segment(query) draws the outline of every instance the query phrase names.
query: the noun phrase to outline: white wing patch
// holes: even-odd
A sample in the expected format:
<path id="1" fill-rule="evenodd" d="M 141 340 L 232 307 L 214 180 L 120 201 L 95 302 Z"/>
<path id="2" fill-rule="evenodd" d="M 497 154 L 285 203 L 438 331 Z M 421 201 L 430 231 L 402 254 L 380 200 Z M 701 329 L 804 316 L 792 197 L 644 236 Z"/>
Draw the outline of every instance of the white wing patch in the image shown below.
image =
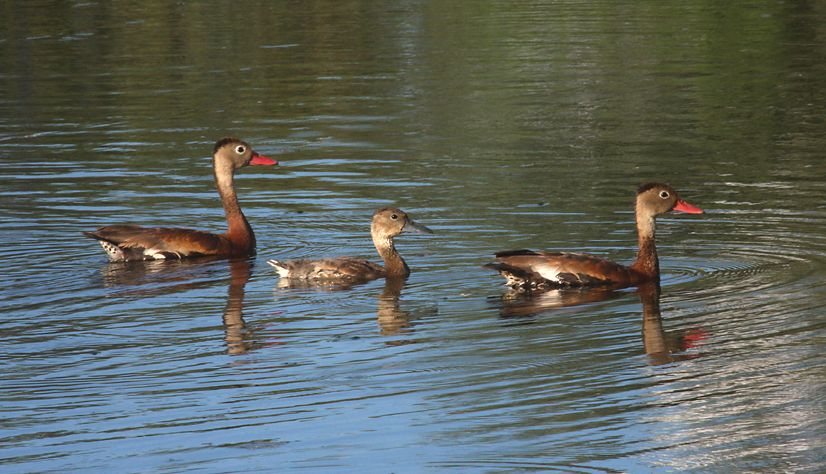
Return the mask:
<path id="1" fill-rule="evenodd" d="M 543 278 L 551 282 L 558 283 L 562 283 L 559 277 L 559 275 L 561 272 L 559 267 L 547 265 L 539 265 L 531 268 Z"/>
<path id="2" fill-rule="evenodd" d="M 169 258 L 173 258 L 182 259 L 183 257 L 180 252 L 175 251 L 159 249 L 160 248 L 149 248 L 143 250 L 144 259 L 147 260 L 153 259 L 156 260 L 164 260 Z"/>

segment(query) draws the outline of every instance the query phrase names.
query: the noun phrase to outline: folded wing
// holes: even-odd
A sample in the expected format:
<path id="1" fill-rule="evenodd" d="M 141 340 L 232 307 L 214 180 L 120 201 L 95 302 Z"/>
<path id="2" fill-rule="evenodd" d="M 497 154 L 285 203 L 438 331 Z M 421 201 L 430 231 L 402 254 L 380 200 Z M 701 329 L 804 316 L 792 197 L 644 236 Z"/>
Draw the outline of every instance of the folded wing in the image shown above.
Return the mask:
<path id="1" fill-rule="evenodd" d="M 370 280 L 385 276 L 385 271 L 382 266 L 364 259 L 347 257 L 307 260 L 306 259 L 282 261 L 269 259 L 267 263 L 275 268 L 281 277 L 308 280 Z"/>
<path id="2" fill-rule="evenodd" d="M 633 280 L 634 276 L 629 268 L 592 255 L 576 253 L 532 251 L 530 250 L 516 250 L 496 253 L 496 262 L 484 265 L 497 271 L 508 280 L 507 284 L 514 287 L 531 288 L 568 287 L 606 285 L 612 285 Z"/>
<path id="3" fill-rule="evenodd" d="M 83 232 L 86 236 L 98 240 L 112 261 L 143 260 L 192 257 L 223 254 L 229 244 L 226 238 L 211 233 L 188 229 L 174 228 L 147 228 L 135 225 L 114 225 L 101 228 L 93 232 Z"/>

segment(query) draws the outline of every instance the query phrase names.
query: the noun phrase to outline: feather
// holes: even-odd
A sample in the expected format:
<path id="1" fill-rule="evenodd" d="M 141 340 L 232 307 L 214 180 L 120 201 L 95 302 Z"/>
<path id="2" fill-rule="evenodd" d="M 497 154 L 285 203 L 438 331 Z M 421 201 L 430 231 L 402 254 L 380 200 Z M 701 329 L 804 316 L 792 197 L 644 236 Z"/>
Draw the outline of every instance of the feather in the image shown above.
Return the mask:
<path id="1" fill-rule="evenodd" d="M 206 232 L 194 230 L 177 228 L 146 228 L 135 225 L 114 225 L 101 228 L 92 232 L 83 232 L 86 236 L 98 240 L 112 261 L 147 260 L 192 257 L 221 254 L 230 245 L 225 237 Z"/>
<path id="2" fill-rule="evenodd" d="M 633 277 L 632 271 L 626 267 L 598 257 L 586 254 L 557 252 L 539 252 L 527 250 L 517 250 L 496 253 L 496 262 L 485 265 L 486 268 L 494 269 L 507 279 L 507 285 L 514 287 L 522 287 L 528 289 L 609 285 L 624 281 Z"/>
<path id="3" fill-rule="evenodd" d="M 368 280 L 382 277 L 386 274 L 383 267 L 368 260 L 348 257 L 311 260 L 303 259 L 286 261 L 270 260 L 266 262 L 275 268 L 281 277 L 309 280 Z"/>

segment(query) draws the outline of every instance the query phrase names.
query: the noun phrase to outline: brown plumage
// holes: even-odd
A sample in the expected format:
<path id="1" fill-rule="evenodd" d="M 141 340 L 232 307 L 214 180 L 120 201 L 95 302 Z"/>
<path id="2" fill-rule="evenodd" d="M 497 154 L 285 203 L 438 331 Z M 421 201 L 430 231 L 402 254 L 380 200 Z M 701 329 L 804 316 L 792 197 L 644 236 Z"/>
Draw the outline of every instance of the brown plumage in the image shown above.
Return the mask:
<path id="1" fill-rule="evenodd" d="M 359 258 L 345 257 L 310 260 L 305 259 L 284 261 L 268 260 L 268 264 L 274 267 L 282 278 L 316 281 L 365 281 L 385 277 L 407 277 L 411 271 L 395 248 L 393 238 L 403 232 L 432 233 L 430 229 L 415 222 L 402 210 L 388 207 L 377 210 L 372 217 L 371 234 L 374 245 L 384 262 L 384 266 Z"/>
<path id="2" fill-rule="evenodd" d="M 216 142 L 213 153 L 213 168 L 216 185 L 224 208 L 229 229 L 223 234 L 214 234 L 202 231 L 179 228 L 147 228 L 130 224 L 103 227 L 91 232 L 82 232 L 88 237 L 98 240 L 111 261 L 147 260 L 207 256 L 231 257 L 253 255 L 255 251 L 255 237 L 250 226 L 242 212 L 235 193 L 233 176 L 236 170 L 249 165 L 276 165 L 277 161 L 257 153 L 245 142 L 236 138 L 224 138 Z"/>
<path id="3" fill-rule="evenodd" d="M 647 281 L 659 280 L 659 267 L 655 244 L 655 216 L 674 210 L 687 213 L 699 214 L 703 211 L 679 198 L 675 190 L 666 184 L 658 183 L 646 183 L 639 187 L 636 200 L 636 218 L 639 248 L 636 260 L 631 266 L 625 266 L 594 256 L 585 254 L 523 250 L 507 251 L 495 254 L 497 261 L 484 266 L 497 271 L 508 280 L 507 285 L 526 290 L 563 287 L 576 287 L 608 285 L 617 287 L 637 285 Z"/>

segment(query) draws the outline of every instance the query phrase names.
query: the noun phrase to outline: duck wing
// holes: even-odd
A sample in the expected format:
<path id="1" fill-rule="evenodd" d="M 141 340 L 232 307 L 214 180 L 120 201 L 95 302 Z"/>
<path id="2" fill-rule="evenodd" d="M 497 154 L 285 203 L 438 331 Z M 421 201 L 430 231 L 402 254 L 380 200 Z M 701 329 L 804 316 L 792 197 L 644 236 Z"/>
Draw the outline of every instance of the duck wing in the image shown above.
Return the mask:
<path id="1" fill-rule="evenodd" d="M 212 233 L 182 228 L 149 228 L 128 224 L 126 225 L 114 225 L 100 228 L 92 232 L 82 232 L 88 237 L 98 240 L 112 261 L 145 260 L 193 257 L 211 255 L 219 255 L 225 253 L 229 247 L 229 243 L 226 238 Z"/>
<path id="2" fill-rule="evenodd" d="M 267 263 L 276 268 L 280 276 L 286 278 L 310 280 L 370 280 L 385 276 L 385 271 L 382 266 L 364 259 L 349 257 L 339 257 L 314 260 L 305 259 L 281 261 L 277 260 L 268 260 Z"/>
<path id="3" fill-rule="evenodd" d="M 633 270 L 622 265 L 589 254 L 524 250 L 497 252 L 495 261 L 484 266 L 494 269 L 507 279 L 509 286 L 520 287 L 528 289 L 554 287 L 574 287 L 630 284 L 638 278 Z"/>

